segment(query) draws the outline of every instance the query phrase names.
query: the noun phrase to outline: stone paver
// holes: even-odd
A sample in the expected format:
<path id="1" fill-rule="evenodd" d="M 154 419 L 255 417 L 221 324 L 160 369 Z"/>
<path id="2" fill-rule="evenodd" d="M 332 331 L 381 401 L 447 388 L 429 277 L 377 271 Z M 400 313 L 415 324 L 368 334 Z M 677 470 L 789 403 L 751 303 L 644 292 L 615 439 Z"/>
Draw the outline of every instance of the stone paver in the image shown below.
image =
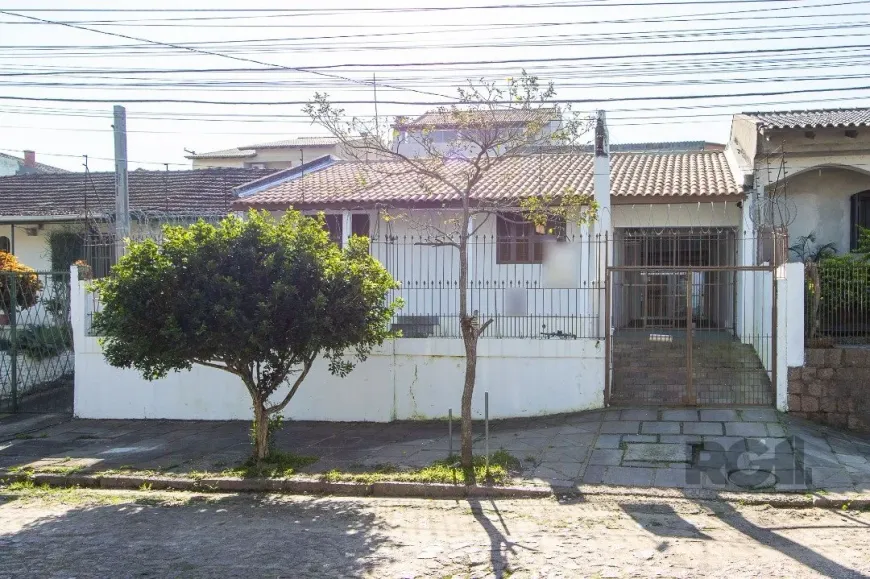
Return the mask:
<path id="1" fill-rule="evenodd" d="M 491 422 L 489 451 L 505 450 L 519 460 L 522 466 L 513 476 L 518 483 L 564 486 L 583 484 L 626 484 L 734 489 L 741 476 L 749 481 L 754 470 L 774 471 L 777 490 L 794 491 L 822 489 L 870 492 L 870 438 L 784 416 L 765 408 L 716 409 L 617 408 L 576 414 Z M 250 452 L 247 422 L 118 421 L 72 420 L 65 418 L 22 419 L 18 417 L 0 417 L 0 467 L 79 468 L 92 472 L 125 466 L 181 474 L 192 471 L 219 470 L 242 462 Z M 303 472 L 313 475 L 334 469 L 361 471 L 386 464 L 398 468 L 420 468 L 459 450 L 459 427 L 455 421 L 452 444 L 444 422 L 413 422 L 340 424 L 288 421 L 276 437 L 277 448 L 319 458 Z M 483 425 L 475 422 L 474 452 L 480 456 L 486 447 Z"/>
<path id="2" fill-rule="evenodd" d="M 721 422 L 734 421 L 740 420 L 736 410 L 726 409 L 700 409 L 700 421 L 719 421 Z"/>
<path id="3" fill-rule="evenodd" d="M 724 422 L 726 436 L 761 437 L 766 436 L 768 433 L 767 429 L 763 423 L 743 422 Z"/>
<path id="4" fill-rule="evenodd" d="M 643 422 L 641 425 L 641 434 L 679 434 L 680 432 L 681 426 L 679 422 L 673 422 L 658 421 L 654 422 Z"/>
<path id="5" fill-rule="evenodd" d="M 661 462 L 688 462 L 692 456 L 689 447 L 680 445 L 670 444 L 627 444 L 623 460 L 630 461 Z"/>
<path id="6" fill-rule="evenodd" d="M 683 424 L 683 433 L 686 434 L 719 436 L 724 435 L 723 423 L 719 422 L 691 422 Z"/>
<path id="7" fill-rule="evenodd" d="M 191 493 L 75 491 L 44 500 L 21 498 L 11 493 L 0 500 L 0 578 L 182 577 L 188 579 L 226 577 L 326 579 L 354 577 L 409 579 L 460 577 L 470 579 L 548 579 L 656 577 L 682 578 L 715 577 L 782 579 L 857 578 L 870 576 L 870 548 L 866 537 L 870 513 L 762 507 L 668 497 L 585 497 L 582 501 L 500 500 L 423 501 L 410 499 L 257 495 L 196 495 Z"/>
<path id="8" fill-rule="evenodd" d="M 699 420 L 699 411 L 695 409 L 679 409 L 675 410 L 662 410 L 662 420 L 684 422 L 695 421 Z"/>

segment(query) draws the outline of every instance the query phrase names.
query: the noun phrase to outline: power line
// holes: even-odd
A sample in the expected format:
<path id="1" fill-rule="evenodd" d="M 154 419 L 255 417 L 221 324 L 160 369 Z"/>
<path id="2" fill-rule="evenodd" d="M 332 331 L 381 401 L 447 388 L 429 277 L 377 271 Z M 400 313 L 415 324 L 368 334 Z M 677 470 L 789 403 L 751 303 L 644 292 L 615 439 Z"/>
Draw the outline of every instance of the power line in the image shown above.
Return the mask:
<path id="1" fill-rule="evenodd" d="M 870 85 L 852 87 L 833 87 L 798 89 L 778 91 L 758 91 L 741 93 L 689 95 L 685 94 L 671 95 L 631 96 L 605 98 L 563 99 L 553 99 L 547 102 L 554 104 L 589 104 L 642 101 L 711 99 L 816 93 L 861 91 L 870 89 Z M 226 105 L 281 106 L 307 105 L 310 101 L 218 101 L 199 99 L 171 99 L 167 98 L 149 99 L 130 99 L 126 98 L 100 99 L 50 97 L 25 97 L 0 95 L 0 100 L 32 101 L 37 102 L 123 103 L 162 103 Z M 437 106 L 448 104 L 443 101 L 413 101 L 379 100 L 380 104 L 396 105 Z M 468 101 L 461 103 L 467 105 L 512 105 L 513 101 L 504 100 L 500 101 Z M 343 105 L 369 105 L 374 103 L 370 100 L 335 100 L 332 104 Z"/>
<path id="2" fill-rule="evenodd" d="M 406 8 L 380 7 L 326 8 L 300 8 L 282 9 L 260 8 L 179 8 L 157 9 L 102 8 L 10 8 L 9 11 L 33 13 L 55 12 L 66 13 L 239 13 L 276 13 L 299 14 L 325 13 L 329 15 L 337 13 L 376 12 L 396 12 L 405 13 L 499 9 L 523 9 L 591 7 L 656 6 L 670 6 L 720 4 L 793 3 L 793 0 L 683 0 L 668 2 L 653 1 L 649 2 L 614 2 L 597 0 L 584 2 L 560 2 L 525 4 L 512 4 L 414 7 Z"/>
<path id="3" fill-rule="evenodd" d="M 54 24 L 80 30 L 141 42 L 185 50 L 196 53 L 214 56 L 276 68 L 292 70 L 299 72 L 309 72 L 321 76 L 341 79 L 356 84 L 369 84 L 368 81 L 360 81 L 339 75 L 326 73 L 318 71 L 305 71 L 297 68 L 260 61 L 253 59 L 224 54 L 206 50 L 182 46 L 175 44 L 152 40 L 113 32 L 98 30 L 72 24 L 67 24 L 5 10 L 0 10 L 0 14 L 43 22 L 49 24 Z M 407 90 L 412 92 L 445 98 L 451 98 L 445 95 L 412 89 L 405 89 L 388 85 L 383 85 L 395 90 Z"/>

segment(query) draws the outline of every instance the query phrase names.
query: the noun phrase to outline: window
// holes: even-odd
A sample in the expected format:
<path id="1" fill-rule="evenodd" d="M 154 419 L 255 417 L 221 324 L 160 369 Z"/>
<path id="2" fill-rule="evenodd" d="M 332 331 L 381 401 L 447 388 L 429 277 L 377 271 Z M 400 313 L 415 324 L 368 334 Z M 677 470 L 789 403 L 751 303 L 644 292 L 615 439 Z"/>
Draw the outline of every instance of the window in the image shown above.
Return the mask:
<path id="1" fill-rule="evenodd" d="M 351 217 L 351 235 L 355 236 L 368 237 L 370 236 L 370 218 L 368 214 L 353 214 Z"/>
<path id="2" fill-rule="evenodd" d="M 329 234 L 330 239 L 340 247 L 342 242 L 343 226 L 343 216 L 340 214 L 325 214 L 325 228 Z"/>
<path id="3" fill-rule="evenodd" d="M 566 226 L 564 218 L 550 218 L 542 233 L 538 233 L 534 224 L 519 214 L 512 213 L 498 215 L 496 223 L 497 235 L 497 264 L 504 264 L 542 263 L 544 255 L 544 244 L 546 240 L 554 238 L 561 241 L 565 239 Z"/>
<path id="4" fill-rule="evenodd" d="M 11 252 L 11 245 L 9 237 L 4 236 L 0 236 L 0 252 L 4 252 L 9 253 Z"/>
<path id="5" fill-rule="evenodd" d="M 851 198 L 850 240 L 850 248 L 853 250 L 858 249 L 859 235 L 861 228 L 870 228 L 870 191 L 865 191 L 854 194 Z"/>

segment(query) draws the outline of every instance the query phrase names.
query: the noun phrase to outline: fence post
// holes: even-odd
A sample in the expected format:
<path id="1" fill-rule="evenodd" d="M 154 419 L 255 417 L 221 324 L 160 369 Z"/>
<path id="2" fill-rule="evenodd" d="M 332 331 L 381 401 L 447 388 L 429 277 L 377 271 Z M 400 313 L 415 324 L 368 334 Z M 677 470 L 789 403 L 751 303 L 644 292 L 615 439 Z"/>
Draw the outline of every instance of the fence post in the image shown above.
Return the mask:
<path id="1" fill-rule="evenodd" d="M 18 370 L 17 318 L 17 277 L 15 273 L 9 273 L 10 281 L 10 305 L 8 314 L 10 327 L 10 380 L 11 390 L 12 412 L 17 412 L 18 408 L 18 382 L 17 378 Z"/>

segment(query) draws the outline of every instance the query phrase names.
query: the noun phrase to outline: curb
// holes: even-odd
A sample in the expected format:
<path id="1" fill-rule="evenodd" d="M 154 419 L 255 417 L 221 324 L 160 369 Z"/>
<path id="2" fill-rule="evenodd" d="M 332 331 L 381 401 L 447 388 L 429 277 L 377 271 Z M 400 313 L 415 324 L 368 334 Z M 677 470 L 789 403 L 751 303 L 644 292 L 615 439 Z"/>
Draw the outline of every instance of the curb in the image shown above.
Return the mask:
<path id="1" fill-rule="evenodd" d="M 59 488 L 74 487 L 109 490 L 140 490 L 144 486 L 152 490 L 240 493 L 282 493 L 300 495 L 325 495 L 363 497 L 450 499 L 485 498 L 519 499 L 538 498 L 556 498 L 561 501 L 584 500 L 589 498 L 644 497 L 659 499 L 718 501 L 751 506 L 767 506 L 778 508 L 870 509 L 870 496 L 855 496 L 840 494 L 756 493 L 721 492 L 707 489 L 670 489 L 604 486 L 561 487 L 499 486 L 472 486 L 432 483 L 417 483 L 384 481 L 372 483 L 339 482 L 314 479 L 246 479 L 223 477 L 192 478 L 126 475 L 105 475 L 38 473 L 27 473 L 0 471 L 0 482 L 18 482 L 31 481 L 35 484 Z"/>
<path id="2" fill-rule="evenodd" d="M 196 478 L 108 475 L 37 473 L 32 474 L 0 472 L 0 481 L 24 482 L 31 481 L 35 484 L 61 488 L 68 487 L 95 488 L 107 490 L 138 490 L 145 486 L 152 490 L 158 490 L 241 493 L 276 492 L 304 495 L 309 494 L 368 497 L 419 498 L 443 499 L 484 498 L 538 498 L 551 497 L 555 494 L 550 489 L 530 487 L 506 487 L 483 486 L 468 487 L 461 485 L 430 483 L 384 482 L 362 483 L 298 479 L 247 479 L 216 477 Z"/>

